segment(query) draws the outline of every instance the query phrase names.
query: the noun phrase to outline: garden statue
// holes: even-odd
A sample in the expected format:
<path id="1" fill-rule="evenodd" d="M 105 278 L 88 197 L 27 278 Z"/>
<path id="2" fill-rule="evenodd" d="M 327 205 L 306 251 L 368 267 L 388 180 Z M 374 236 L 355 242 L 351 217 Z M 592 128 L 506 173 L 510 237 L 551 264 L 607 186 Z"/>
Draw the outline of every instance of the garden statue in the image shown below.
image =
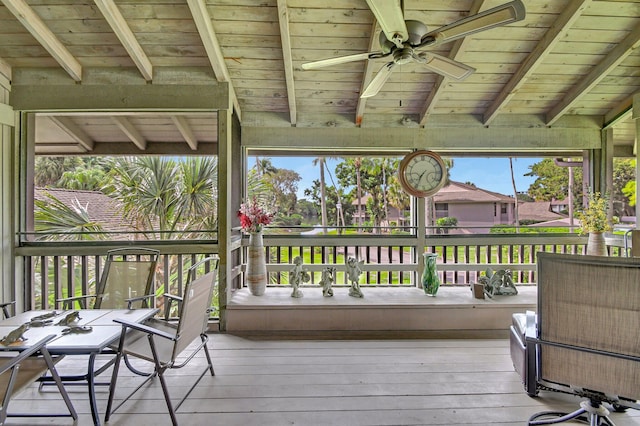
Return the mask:
<path id="1" fill-rule="evenodd" d="M 347 273 L 348 279 L 351 283 L 351 287 L 349 291 L 349 296 L 355 297 L 362 298 L 363 294 L 360 289 L 359 282 L 360 275 L 362 272 L 362 266 L 365 261 L 359 261 L 353 257 L 349 257 L 347 260 Z"/>
<path id="2" fill-rule="evenodd" d="M 517 295 L 518 293 L 517 289 L 512 280 L 512 274 L 510 270 L 501 269 L 494 272 L 491 268 L 487 268 L 485 275 L 478 278 L 478 280 L 484 287 L 484 293 L 490 298 L 496 295 Z"/>
<path id="3" fill-rule="evenodd" d="M 291 296 L 295 298 L 299 298 L 303 297 L 303 293 L 299 288 L 300 283 L 309 282 L 310 280 L 310 275 L 307 269 L 302 267 L 303 260 L 301 256 L 296 256 L 293 260 L 294 266 L 290 272 L 289 279 L 293 289 Z"/>
<path id="4" fill-rule="evenodd" d="M 333 296 L 332 284 L 333 284 L 335 277 L 336 267 L 325 267 L 322 271 L 321 279 L 319 283 L 323 289 L 323 297 L 329 297 Z"/>

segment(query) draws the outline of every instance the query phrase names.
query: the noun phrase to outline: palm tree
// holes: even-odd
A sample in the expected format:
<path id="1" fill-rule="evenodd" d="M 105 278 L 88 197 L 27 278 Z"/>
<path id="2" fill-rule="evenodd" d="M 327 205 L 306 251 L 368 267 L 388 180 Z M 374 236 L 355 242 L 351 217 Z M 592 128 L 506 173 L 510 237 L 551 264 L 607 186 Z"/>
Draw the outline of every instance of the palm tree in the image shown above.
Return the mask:
<path id="1" fill-rule="evenodd" d="M 325 157 L 319 157 L 313 160 L 313 166 L 319 165 L 320 171 L 320 188 L 321 196 L 320 194 L 321 208 L 321 222 L 323 230 L 323 234 L 327 232 L 327 217 L 326 194 L 326 187 L 324 170 L 325 166 Z"/>
<path id="2" fill-rule="evenodd" d="M 362 158 L 357 156 L 354 160 L 354 165 L 356 172 L 356 180 L 358 203 L 358 223 L 359 231 L 362 226 L 363 213 L 362 212 L 362 195 L 361 174 Z"/>
<path id="3" fill-rule="evenodd" d="M 40 187 L 49 186 L 56 186 L 63 174 L 65 170 L 69 170 L 83 163 L 81 159 L 73 157 L 51 157 L 37 156 L 35 160 L 34 173 L 34 181 L 35 185 Z"/>
<path id="4" fill-rule="evenodd" d="M 126 216 L 134 220 L 140 230 L 160 229 L 159 237 L 164 239 L 183 238 L 185 235 L 175 235 L 173 231 L 184 231 L 196 236 L 201 231 L 211 231 L 204 226 L 213 226 L 216 222 L 216 200 L 217 160 L 207 157 L 194 157 L 179 161 L 172 159 L 157 157 L 140 157 L 136 158 L 119 158 L 114 161 L 111 171 L 113 182 L 106 190 L 108 194 L 117 199 L 123 204 L 123 210 Z M 156 233 L 148 233 L 147 238 L 155 238 Z"/>
<path id="5" fill-rule="evenodd" d="M 514 207 L 515 213 L 515 217 L 516 233 L 520 232 L 519 231 L 519 214 L 518 195 L 515 181 L 513 165 L 513 158 L 509 156 L 510 172 L 511 174 L 512 188 L 513 186 L 515 204 Z"/>

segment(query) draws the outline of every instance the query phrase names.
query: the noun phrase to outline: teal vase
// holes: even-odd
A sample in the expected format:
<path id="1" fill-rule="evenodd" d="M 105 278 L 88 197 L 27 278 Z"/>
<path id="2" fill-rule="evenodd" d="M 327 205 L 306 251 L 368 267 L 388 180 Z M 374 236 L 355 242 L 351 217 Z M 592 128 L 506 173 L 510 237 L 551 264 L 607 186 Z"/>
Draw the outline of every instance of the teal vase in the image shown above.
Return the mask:
<path id="1" fill-rule="evenodd" d="M 439 288 L 440 284 L 436 267 L 437 254 L 431 253 L 424 253 L 424 269 L 421 280 L 423 288 L 426 294 L 431 296 L 435 296 Z"/>

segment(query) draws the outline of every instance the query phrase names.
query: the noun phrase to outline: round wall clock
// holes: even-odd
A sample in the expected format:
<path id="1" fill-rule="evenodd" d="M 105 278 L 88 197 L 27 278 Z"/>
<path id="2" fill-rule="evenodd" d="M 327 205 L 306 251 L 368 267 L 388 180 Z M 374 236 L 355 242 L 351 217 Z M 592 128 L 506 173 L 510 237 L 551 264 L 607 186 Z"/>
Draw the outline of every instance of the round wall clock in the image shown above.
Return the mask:
<path id="1" fill-rule="evenodd" d="M 446 177 L 446 167 L 444 162 L 440 156 L 434 152 L 425 150 L 419 150 L 406 155 L 399 165 L 399 180 L 402 187 L 407 193 L 416 197 L 428 197 L 435 194 L 444 185 Z"/>

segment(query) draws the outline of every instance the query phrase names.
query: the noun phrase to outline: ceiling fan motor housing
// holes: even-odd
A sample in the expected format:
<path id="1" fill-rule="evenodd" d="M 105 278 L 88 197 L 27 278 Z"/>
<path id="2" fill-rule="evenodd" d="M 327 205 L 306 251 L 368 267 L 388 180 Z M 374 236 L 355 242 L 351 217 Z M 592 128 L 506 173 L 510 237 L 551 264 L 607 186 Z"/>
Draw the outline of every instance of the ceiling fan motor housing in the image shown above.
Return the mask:
<path id="1" fill-rule="evenodd" d="M 406 20 L 405 22 L 408 32 L 408 40 L 404 40 L 410 45 L 415 46 L 420 44 L 422 39 L 423 35 L 427 33 L 427 26 L 421 22 L 414 20 Z M 379 42 L 382 52 L 386 54 L 391 52 L 397 47 L 392 41 L 388 40 L 383 31 L 380 31 Z"/>

